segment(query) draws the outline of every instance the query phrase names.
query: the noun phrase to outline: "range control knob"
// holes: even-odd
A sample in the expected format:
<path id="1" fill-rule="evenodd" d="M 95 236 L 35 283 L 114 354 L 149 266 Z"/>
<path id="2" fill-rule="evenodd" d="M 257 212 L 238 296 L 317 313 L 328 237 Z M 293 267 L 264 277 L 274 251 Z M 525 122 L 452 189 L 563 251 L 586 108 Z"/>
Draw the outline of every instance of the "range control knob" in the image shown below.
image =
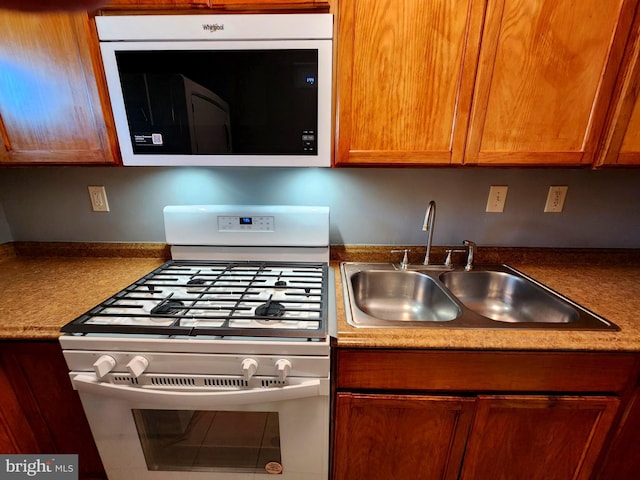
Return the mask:
<path id="1" fill-rule="evenodd" d="M 126 367 L 129 372 L 134 378 L 138 378 L 149 366 L 149 361 L 145 357 L 139 356 L 134 356 L 129 362 Z"/>
<path id="2" fill-rule="evenodd" d="M 93 368 L 98 379 L 98 380 L 102 380 L 105 376 L 115 368 L 116 364 L 116 360 L 109 355 L 101 355 L 93 364 Z"/>
<path id="3" fill-rule="evenodd" d="M 289 374 L 291 369 L 291 361 L 284 359 L 278 359 L 275 365 L 278 375 L 279 381 L 284 382 L 286 378 Z"/>
<path id="4" fill-rule="evenodd" d="M 255 359 L 251 358 L 246 358 L 242 361 L 241 366 L 242 371 L 245 381 L 248 382 L 252 376 L 256 373 L 258 367 L 258 363 Z"/>

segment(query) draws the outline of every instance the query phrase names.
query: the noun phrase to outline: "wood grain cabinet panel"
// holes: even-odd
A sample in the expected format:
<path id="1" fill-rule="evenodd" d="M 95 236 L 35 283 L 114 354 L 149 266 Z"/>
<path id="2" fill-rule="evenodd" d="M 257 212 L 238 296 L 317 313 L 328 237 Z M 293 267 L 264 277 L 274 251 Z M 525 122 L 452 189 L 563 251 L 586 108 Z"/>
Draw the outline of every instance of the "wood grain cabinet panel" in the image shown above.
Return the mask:
<path id="1" fill-rule="evenodd" d="M 602 141 L 598 152 L 596 166 L 640 166 L 640 16 L 640 12 L 636 12 L 635 20 L 617 81 L 615 94 L 608 115 L 605 133 L 602 137 Z"/>
<path id="2" fill-rule="evenodd" d="M 335 479 L 399 480 L 404 479 L 457 479 L 467 434 L 472 415 L 474 400 L 462 398 L 409 395 L 355 394 L 341 393 L 337 395 L 336 407 L 337 445 Z"/>
<path id="3" fill-rule="evenodd" d="M 639 381 L 639 386 L 635 391 L 631 400 L 626 407 L 620 423 L 616 429 L 615 435 L 606 455 L 601 469 L 598 475 L 593 478 L 600 480 L 637 480 L 640 476 L 640 435 L 640 378 Z"/>
<path id="4" fill-rule="evenodd" d="M 16 397 L 11 385 L 10 379 L 0 361 L 0 453 L 7 454 L 17 454 L 19 453 L 37 451 L 38 443 L 33 431 L 28 427 L 28 423 L 26 415 L 20 405 L 20 399 Z"/>
<path id="5" fill-rule="evenodd" d="M 636 1 L 622 0 L 603 1 L 543 0 L 533 2 L 524 0 L 490 0 L 488 4 L 481 46 L 465 159 L 466 164 L 503 165 L 579 165 L 592 163 L 627 38 Z"/>
<path id="6" fill-rule="evenodd" d="M 58 342 L 17 341 L 9 342 L 0 342 L 0 452 L 27 454 L 79 454 L 79 479 L 105 479 L 106 476 L 77 393 L 72 388 L 63 354 Z M 11 442 L 13 450 L 4 450 L 7 441 Z"/>
<path id="7" fill-rule="evenodd" d="M 640 415 L 639 391 L 636 384 L 640 357 L 634 353 L 580 352 L 504 352 L 360 349 L 339 348 L 334 352 L 335 412 L 333 439 L 333 480 L 371 479 L 420 480 L 460 479 L 465 480 L 557 480 L 576 479 L 629 480 L 637 478 L 637 437 Z"/>
<path id="8" fill-rule="evenodd" d="M 0 161 L 12 163 L 101 164 L 114 162 L 94 70 L 89 21 L 86 13 L 70 14 L 25 14 L 3 10 L 0 21 L 0 133 L 4 146 L 1 150 Z"/>
<path id="9" fill-rule="evenodd" d="M 465 480 L 506 479 L 551 480 L 590 479 L 596 461 L 613 421 L 619 402 L 615 397 L 547 397 L 525 396 L 479 396 L 460 479 Z"/>
<path id="10" fill-rule="evenodd" d="M 442 0 L 349 0 L 338 2 L 337 99 L 337 152 L 335 161 L 336 165 L 365 164 L 442 164 L 461 163 L 483 12 L 483 1 L 473 0 L 446 1 Z"/>

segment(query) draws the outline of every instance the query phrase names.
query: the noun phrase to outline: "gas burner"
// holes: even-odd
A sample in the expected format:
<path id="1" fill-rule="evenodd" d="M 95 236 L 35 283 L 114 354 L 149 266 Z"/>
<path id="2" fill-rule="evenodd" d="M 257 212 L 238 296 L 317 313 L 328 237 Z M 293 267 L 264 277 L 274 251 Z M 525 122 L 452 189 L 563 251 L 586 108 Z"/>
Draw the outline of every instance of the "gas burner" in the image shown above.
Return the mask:
<path id="1" fill-rule="evenodd" d="M 198 293 L 205 292 L 208 287 L 208 282 L 206 279 L 199 277 L 195 277 L 190 279 L 186 282 L 187 293 Z"/>
<path id="2" fill-rule="evenodd" d="M 266 316 L 271 317 L 279 317 L 283 316 L 286 309 L 281 303 L 277 302 L 270 301 L 257 307 L 256 306 L 255 314 L 262 317 Z"/>
<path id="3" fill-rule="evenodd" d="M 254 261 L 238 262 L 195 260 L 170 260 L 128 288 L 64 327 L 65 333 L 96 333 L 205 336 L 281 338 L 324 338 L 326 334 L 326 287 L 328 268 L 327 263 L 295 262 L 266 262 Z"/>
<path id="4" fill-rule="evenodd" d="M 184 302 L 177 300 L 168 300 L 161 303 L 152 309 L 150 313 L 153 314 L 172 315 L 176 315 L 184 311 Z"/>

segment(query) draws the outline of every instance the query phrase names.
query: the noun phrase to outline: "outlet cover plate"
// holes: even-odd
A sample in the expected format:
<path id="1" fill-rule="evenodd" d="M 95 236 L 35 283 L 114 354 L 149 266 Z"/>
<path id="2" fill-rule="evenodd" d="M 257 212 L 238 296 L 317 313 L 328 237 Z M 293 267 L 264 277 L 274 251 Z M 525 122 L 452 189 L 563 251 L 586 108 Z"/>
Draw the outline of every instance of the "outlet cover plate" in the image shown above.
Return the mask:
<path id="1" fill-rule="evenodd" d="M 508 190 L 508 186 L 490 186 L 489 194 L 486 207 L 486 212 L 495 213 L 500 213 L 504 211 L 504 207 L 506 200 Z"/>
<path id="2" fill-rule="evenodd" d="M 109 212 L 109 206 L 104 186 L 88 186 L 88 189 L 92 207 L 92 210 L 96 212 Z"/>
<path id="3" fill-rule="evenodd" d="M 568 190 L 568 186 L 550 186 L 544 210 L 544 212 L 549 213 L 559 213 L 563 211 L 564 204 Z"/>

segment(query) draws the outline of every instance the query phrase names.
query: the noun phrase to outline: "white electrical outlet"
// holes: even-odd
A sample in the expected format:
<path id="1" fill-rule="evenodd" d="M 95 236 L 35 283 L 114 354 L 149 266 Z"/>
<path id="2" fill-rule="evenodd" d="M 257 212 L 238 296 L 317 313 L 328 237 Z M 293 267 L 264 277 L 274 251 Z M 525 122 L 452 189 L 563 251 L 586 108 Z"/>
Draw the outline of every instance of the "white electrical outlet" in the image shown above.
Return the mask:
<path id="1" fill-rule="evenodd" d="M 508 186 L 491 186 L 490 189 L 486 207 L 486 212 L 499 213 L 503 212 L 507 194 L 508 190 Z"/>
<path id="2" fill-rule="evenodd" d="M 88 186 L 89 194 L 93 211 L 102 212 L 106 212 L 110 211 L 106 194 L 105 187 L 103 186 Z"/>
<path id="3" fill-rule="evenodd" d="M 568 189 L 568 186 L 550 186 L 544 210 L 544 212 L 548 212 L 557 213 L 562 212 Z"/>

